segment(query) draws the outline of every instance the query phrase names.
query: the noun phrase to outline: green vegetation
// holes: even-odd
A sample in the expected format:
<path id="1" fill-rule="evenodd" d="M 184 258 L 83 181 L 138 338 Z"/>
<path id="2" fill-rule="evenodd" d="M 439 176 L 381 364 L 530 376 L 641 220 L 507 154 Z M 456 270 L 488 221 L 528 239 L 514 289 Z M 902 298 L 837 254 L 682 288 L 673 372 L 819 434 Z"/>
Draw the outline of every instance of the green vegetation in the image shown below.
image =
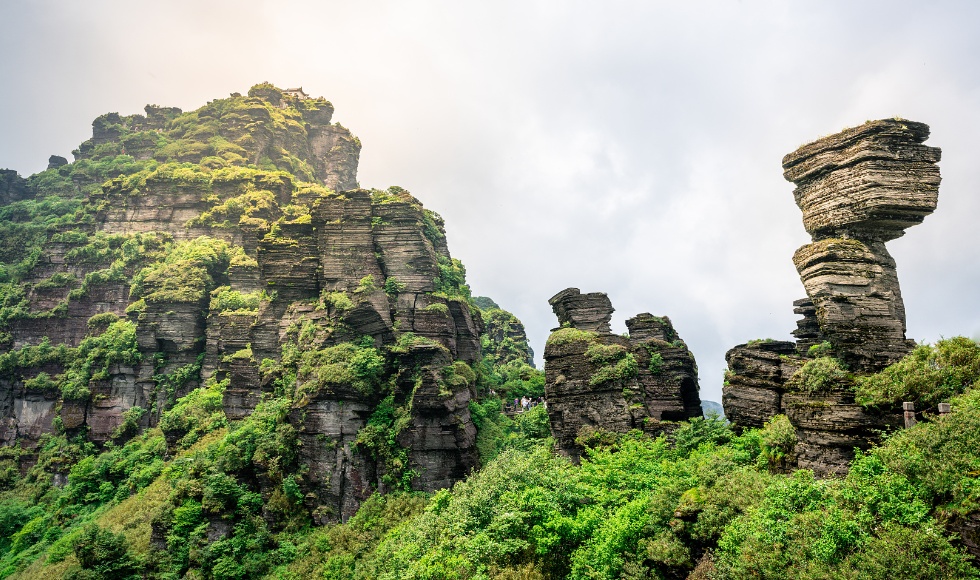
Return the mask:
<path id="1" fill-rule="evenodd" d="M 794 389 L 813 394 L 825 393 L 837 389 L 849 389 L 853 383 L 853 376 L 842 365 L 837 359 L 830 357 L 822 357 L 807 361 L 793 376 L 787 384 L 787 388 Z"/>
<path id="2" fill-rule="evenodd" d="M 201 303 L 215 286 L 215 278 L 227 270 L 232 252 L 227 242 L 206 237 L 201 237 L 194 240 L 176 245 L 167 255 L 165 259 L 143 269 L 134 276 L 130 294 L 132 298 L 142 300 L 147 304 L 158 303 L 172 304 L 181 303 Z"/>
<path id="3" fill-rule="evenodd" d="M 636 377 L 638 372 L 638 364 L 633 354 L 624 347 L 617 344 L 611 344 L 591 343 L 585 352 L 586 358 L 598 368 L 589 379 L 589 384 L 594 387 L 608 382 L 622 380 Z"/>
<path id="4" fill-rule="evenodd" d="M 295 100 L 266 82 L 191 112 L 147 106 L 146 116 L 103 115 L 93 123 L 100 137 L 81 144 L 74 163 L 39 173 L 27 181 L 32 198 L 0 206 L 0 380 L 52 406 L 54 431 L 39 436 L 38 447 L 0 446 L 0 578 L 400 579 L 885 578 L 980 578 L 951 529 L 980 511 L 980 396 L 971 389 L 980 376 L 980 346 L 961 337 L 919 347 L 903 361 L 874 376 L 854 376 L 834 357 L 830 344 L 816 345 L 790 386 L 814 394 L 852 389 L 859 403 L 886 407 L 908 399 L 924 406 L 951 401 L 951 415 L 930 416 L 857 457 L 848 476 L 817 481 L 809 471 L 792 471 L 797 435 L 785 415 L 772 418 L 764 428 L 735 434 L 724 420 L 709 417 L 671 425 L 661 437 L 583 430 L 580 440 L 589 445 L 579 465 L 553 453 L 548 411 L 540 405 L 509 417 L 501 400 L 544 395 L 544 374 L 530 365 L 530 349 L 519 321 L 490 300 L 471 297 L 462 262 L 439 255 L 429 319 L 464 310 L 484 319 L 483 358 L 470 364 L 452 358 L 446 345 L 395 327 L 393 345 L 385 328 L 368 337 L 355 330 L 368 298 L 404 293 L 407 285 L 393 276 L 363 278 L 354 293 L 331 291 L 283 305 L 274 293 L 241 291 L 236 283 L 258 281 L 263 250 L 294 250 L 321 202 L 346 199 L 320 184 L 307 132 L 333 110 L 324 99 Z M 434 456 L 416 457 L 408 446 L 449 433 L 426 415 L 432 403 L 450 408 L 452 437 L 472 441 L 471 416 L 480 468 L 451 488 L 428 494 L 410 491 Z M 593 369 L 590 385 L 608 386 L 637 375 L 643 355 L 584 331 L 564 327 L 551 334 L 547 348 L 579 349 Z M 200 214 L 170 233 L 107 233 L 104 224 L 148 195 L 198 204 Z M 385 231 L 390 213 L 410 209 L 416 226 L 438 255 L 445 246 L 445 223 L 400 187 L 373 191 L 372 226 Z M 24 346 L 13 321 L 74 316 L 87 297 L 99 305 L 84 312 L 76 348 L 43 339 Z M 254 334 L 215 346 L 209 335 L 183 337 L 198 350 L 174 353 L 166 325 L 189 314 L 218 325 L 253 327 Z M 135 370 L 144 398 L 129 400 L 96 444 L 76 418 L 97 408 Z M 229 421 L 224 409 L 242 392 L 237 373 L 251 367 L 261 376 L 241 420 Z M 372 485 L 388 493 L 370 495 L 347 523 L 316 525 L 349 516 L 319 494 L 366 498 Z M 329 405 L 343 418 L 337 434 L 307 431 Z M 350 479 L 313 484 L 318 462 L 336 464 Z M 666 344 L 650 342 L 648 371 L 663 374 Z M 127 287 L 133 301 L 125 317 L 104 310 Z M 266 332 L 281 333 L 281 357 L 267 353 Z M 73 273 L 48 270 L 63 257 Z M 158 353 L 144 350 L 156 338 Z"/>
<path id="5" fill-rule="evenodd" d="M 980 378 L 980 345 L 964 336 L 939 341 L 934 345 L 919 345 L 905 358 L 878 374 L 857 378 L 856 398 L 859 403 L 866 405 L 887 405 L 910 401 L 915 402 L 917 408 L 927 408 L 948 400 L 953 396 L 962 393 Z"/>
<path id="6" fill-rule="evenodd" d="M 567 345 L 576 342 L 581 342 L 590 343 L 595 340 L 598 335 L 593 332 L 580 330 L 570 327 L 563 327 L 551 333 L 547 341 L 546 347 Z"/>
<path id="7" fill-rule="evenodd" d="M 229 427 L 220 408 L 223 384 L 213 383 L 189 393 L 161 417 L 160 426 L 100 452 L 82 439 L 47 436 L 27 477 L 9 476 L 0 495 L 2 568 L 7 575 L 26 566 L 80 578 L 115 570 L 161 578 L 200 573 L 203 577 L 446 578 L 684 578 L 696 568 L 710 578 L 978 578 L 980 574 L 942 525 L 980 509 L 974 484 L 980 440 L 980 395 L 973 391 L 952 396 L 953 413 L 893 434 L 883 445 L 857 457 L 847 477 L 817 480 L 807 470 L 785 473 L 796 435 L 784 416 L 773 418 L 765 428 L 735 435 L 722 419 L 699 419 L 680 424 L 670 437 L 651 438 L 637 432 L 597 437 L 578 466 L 552 453 L 546 410 L 538 406 L 512 419 L 503 414 L 499 398 L 470 402 L 483 469 L 451 488 L 434 494 L 400 493 L 370 498 L 350 522 L 314 528 L 302 503 L 303 468 L 296 458 L 297 433 L 286 418 L 294 404 L 287 393 L 270 396 L 246 419 Z M 391 489 L 407 489 L 414 473 L 397 438 L 411 420 L 410 410 L 379 384 L 381 399 L 354 446 L 387 467 L 382 476 Z M 291 362 L 304 378 L 322 367 L 370 382 L 384 375 L 375 364 L 384 359 L 366 342 L 296 351 Z M 483 368 L 456 364 L 442 371 L 464 383 L 488 384 Z M 590 359 L 618 365 L 629 353 L 612 345 L 590 344 Z M 957 357 L 945 372 L 967 379 L 972 357 Z M 55 488 L 47 474 L 60 465 L 70 466 L 67 486 Z M 167 550 L 150 549 L 150 525 L 164 532 Z M 880 377 L 897 377 L 911 363 L 921 356 L 914 354 Z M 225 535 L 209 540 L 214 520 L 227 522 Z"/>

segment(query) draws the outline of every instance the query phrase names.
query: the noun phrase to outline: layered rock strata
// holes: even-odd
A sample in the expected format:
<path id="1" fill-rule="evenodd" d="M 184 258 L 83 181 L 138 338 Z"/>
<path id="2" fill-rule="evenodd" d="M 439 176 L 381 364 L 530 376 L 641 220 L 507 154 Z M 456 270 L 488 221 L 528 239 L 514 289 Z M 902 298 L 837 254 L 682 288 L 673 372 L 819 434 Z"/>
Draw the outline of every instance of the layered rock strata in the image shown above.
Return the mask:
<path id="1" fill-rule="evenodd" d="M 791 378 L 812 357 L 833 355 L 854 372 L 876 372 L 900 359 L 915 345 L 905 337 L 905 313 L 894 261 L 884 243 L 903 235 L 906 228 L 922 222 L 937 206 L 940 150 L 923 144 L 930 132 L 925 124 L 895 119 L 869 122 L 803 146 L 783 159 L 784 177 L 795 184 L 794 197 L 803 214 L 803 223 L 813 242 L 798 249 L 793 258 L 808 297 L 794 302 L 794 312 L 802 316 L 794 332 L 797 342 L 760 341 L 737 346 L 725 355 L 729 365 L 723 399 L 727 415 L 738 428 L 761 426 L 774 415 L 785 412 L 797 431 L 797 463 L 822 475 L 845 472 L 856 448 L 866 448 L 879 439 L 881 431 L 901 425 L 901 414 L 892 409 L 872 410 L 856 405 L 846 384 L 819 393 L 801 392 Z M 826 343 L 819 352 L 810 350 Z"/>
<path id="2" fill-rule="evenodd" d="M 814 309 L 822 336 L 832 344 L 836 353 L 856 371 L 877 371 L 900 358 L 914 346 L 905 337 L 905 313 L 894 261 L 883 243 L 904 235 L 905 229 L 922 222 L 936 207 L 938 198 L 940 149 L 923 145 L 930 132 L 926 124 L 891 119 L 871 122 L 807 144 L 783 158 L 784 177 L 795 184 L 794 197 L 803 214 L 803 225 L 815 241 L 797 250 L 793 259 Z"/>
<path id="3" fill-rule="evenodd" d="M 726 417 L 737 429 L 762 427 L 773 416 L 784 413 L 783 397 L 786 391 L 785 384 L 803 364 L 803 359 L 797 355 L 797 344 L 785 341 L 762 340 L 736 346 L 726 353 L 727 370 L 725 376 L 722 401 Z"/>
<path id="4" fill-rule="evenodd" d="M 695 359 L 674 329 L 669 319 L 644 313 L 627 321 L 628 337 L 611 334 L 609 324 L 613 308 L 607 296 L 601 293 L 582 294 L 578 289 L 569 288 L 548 300 L 562 325 L 551 333 L 545 348 L 546 397 L 552 432 L 560 452 L 577 460 L 589 438 L 606 431 L 621 433 L 637 428 L 653 434 L 672 431 L 672 422 L 702 416 Z"/>

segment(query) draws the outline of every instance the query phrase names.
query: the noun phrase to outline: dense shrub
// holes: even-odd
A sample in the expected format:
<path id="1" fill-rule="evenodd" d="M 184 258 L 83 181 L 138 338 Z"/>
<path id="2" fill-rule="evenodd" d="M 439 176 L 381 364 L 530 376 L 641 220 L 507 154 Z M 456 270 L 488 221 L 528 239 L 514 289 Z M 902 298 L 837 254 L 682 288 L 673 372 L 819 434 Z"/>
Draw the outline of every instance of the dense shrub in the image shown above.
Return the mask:
<path id="1" fill-rule="evenodd" d="M 941 340 L 934 345 L 919 345 L 906 357 L 877 374 L 857 379 L 856 398 L 858 402 L 867 405 L 886 405 L 909 401 L 915 402 L 917 408 L 931 407 L 963 392 L 980 378 L 980 345 L 964 336 Z"/>

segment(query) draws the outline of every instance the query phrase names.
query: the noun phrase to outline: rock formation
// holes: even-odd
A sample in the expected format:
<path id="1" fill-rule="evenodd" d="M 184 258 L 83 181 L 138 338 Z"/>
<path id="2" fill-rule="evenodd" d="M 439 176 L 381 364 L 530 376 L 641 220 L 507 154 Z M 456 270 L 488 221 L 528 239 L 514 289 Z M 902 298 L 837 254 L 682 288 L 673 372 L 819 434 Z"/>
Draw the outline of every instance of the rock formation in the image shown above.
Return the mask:
<path id="1" fill-rule="evenodd" d="M 401 487 L 430 491 L 447 487 L 478 466 L 475 428 L 468 409 L 476 390 L 473 364 L 482 359 L 481 341 L 527 342 L 516 318 L 487 338 L 480 310 L 470 302 L 463 266 L 449 254 L 443 220 L 404 189 L 358 190 L 356 174 L 360 141 L 332 119 L 333 106 L 324 99 L 295 99 L 266 83 L 241 96 L 215 100 L 195 112 L 149 105 L 143 115 L 105 114 L 94 121 L 92 137 L 77 148 L 73 164 L 53 155 L 37 182 L 45 195 L 73 199 L 26 244 L 0 243 L 0 262 L 13 265 L 36 249 L 37 259 L 22 277 L 2 286 L 0 321 L 0 443 L 32 448 L 45 433 L 84 434 L 99 444 L 134 434 L 133 429 L 154 426 L 175 401 L 200 385 L 222 385 L 225 416 L 234 422 L 250 415 L 264 397 L 295 392 L 287 418 L 299 442 L 297 461 L 309 468 L 299 480 L 309 512 L 320 523 L 347 518 L 372 491 Z M 111 336 L 107 330 L 133 333 L 126 360 L 111 360 L 104 373 L 90 373 L 74 392 L 67 385 L 81 371 L 84 356 L 104 356 L 86 346 Z M 0 203 L 9 204 L 35 195 L 28 182 L 10 171 L 0 172 Z M 322 366 L 350 364 L 353 355 L 373 357 L 371 381 L 317 371 Z M 364 428 L 370 423 L 391 430 L 383 438 Z M 173 430 L 164 433 L 171 445 L 183 435 Z"/>
<path id="2" fill-rule="evenodd" d="M 31 193 L 26 180 L 15 171 L 7 169 L 0 169 L 0 204 L 7 204 L 30 197 Z"/>
<path id="3" fill-rule="evenodd" d="M 814 241 L 798 249 L 793 257 L 808 297 L 794 302 L 794 312 L 803 316 L 793 333 L 797 342 L 755 341 L 735 347 L 726 354 L 729 367 L 722 396 L 727 415 L 737 427 L 761 427 L 770 417 L 784 412 L 797 430 L 797 464 L 821 474 L 845 472 L 856 448 L 866 448 L 879 438 L 881 431 L 902 424 L 897 410 L 870 410 L 855 404 L 852 390 L 845 383 L 820 392 L 800 392 L 793 379 L 810 359 L 832 355 L 854 372 L 874 373 L 899 360 L 913 348 L 914 342 L 905 338 L 905 314 L 894 261 L 884 243 L 903 235 L 906 228 L 918 224 L 937 207 L 940 149 L 923 145 L 930 132 L 925 124 L 895 119 L 871 121 L 801 147 L 783 159 L 784 177 L 795 184 L 794 197 L 803 214 L 803 225 Z"/>
<path id="4" fill-rule="evenodd" d="M 803 214 L 804 226 L 814 242 L 797 250 L 793 258 L 815 312 L 822 336 L 832 344 L 837 355 L 855 370 L 876 371 L 900 359 L 915 344 L 905 339 L 905 314 L 894 262 L 883 243 L 904 235 L 905 229 L 919 223 L 937 207 L 940 149 L 923 145 L 930 132 L 925 124 L 892 119 L 869 122 L 808 144 L 783 158 L 784 177 L 795 184 L 794 197 Z"/>
<path id="5" fill-rule="evenodd" d="M 786 383 L 802 365 L 804 360 L 797 356 L 797 346 L 794 342 L 766 340 L 759 340 L 736 346 L 725 353 L 728 367 L 723 388 L 723 404 L 726 416 L 737 428 L 760 427 L 773 416 L 784 413 L 783 398 Z"/>
<path id="6" fill-rule="evenodd" d="M 532 367 L 534 366 L 533 351 L 530 347 L 524 326 L 518 318 L 511 313 L 502 309 L 491 299 L 487 297 L 474 297 L 473 302 L 481 311 L 484 328 L 483 353 L 486 360 L 494 364 L 507 364 L 513 362 L 520 362 Z"/>
<path id="7" fill-rule="evenodd" d="M 672 431 L 672 422 L 702 416 L 695 360 L 667 318 L 644 313 L 627 321 L 629 337 L 611 334 L 609 324 L 614 307 L 604 293 L 581 294 L 578 289 L 568 288 L 548 300 L 562 326 L 553 331 L 545 347 L 546 398 L 552 431 L 559 451 L 575 459 L 581 455 L 583 442 L 593 435 L 606 431 L 622 433 L 635 428 L 653 434 Z"/>

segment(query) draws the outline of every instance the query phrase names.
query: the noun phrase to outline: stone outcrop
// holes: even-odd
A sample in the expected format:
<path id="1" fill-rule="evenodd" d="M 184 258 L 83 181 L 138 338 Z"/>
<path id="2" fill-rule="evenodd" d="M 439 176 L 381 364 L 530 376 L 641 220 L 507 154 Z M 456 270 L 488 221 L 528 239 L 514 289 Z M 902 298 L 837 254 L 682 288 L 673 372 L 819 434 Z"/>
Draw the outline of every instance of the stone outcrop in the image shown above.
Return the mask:
<path id="1" fill-rule="evenodd" d="M 666 317 L 641 314 L 627 321 L 629 337 L 611 334 L 609 324 L 613 308 L 607 296 L 601 293 L 581 294 L 578 289 L 570 288 L 548 300 L 562 325 L 551 333 L 545 348 L 546 399 L 552 431 L 559 451 L 575 459 L 581 455 L 583 442 L 593 435 L 606 431 L 622 433 L 636 428 L 654 434 L 672 431 L 672 422 L 702 416 L 695 360 Z"/>
<path id="2" fill-rule="evenodd" d="M 902 120 L 877 120 L 807 144 L 783 158 L 784 177 L 795 184 L 794 197 L 803 214 L 803 225 L 815 242 L 798 249 L 793 259 L 813 306 L 822 336 L 832 344 L 836 353 L 855 370 L 877 371 L 909 352 L 914 344 L 905 338 L 905 314 L 894 261 L 883 243 L 904 235 L 905 229 L 919 223 L 936 208 L 938 198 L 940 149 L 923 145 L 929 134 L 928 125 Z"/>
<path id="3" fill-rule="evenodd" d="M 603 293 L 596 293 L 582 294 L 578 288 L 569 288 L 552 297 L 549 302 L 558 319 L 561 326 L 568 326 L 581 330 L 602 333 L 609 333 L 611 316 L 614 311 L 608 296 Z"/>
<path id="4" fill-rule="evenodd" d="M 7 169 L 0 169 L 0 205 L 3 205 L 29 198 L 33 195 L 28 186 L 27 180 L 20 176 L 16 171 Z"/>
<path id="5" fill-rule="evenodd" d="M 794 312 L 802 316 L 794 333 L 797 342 L 759 341 L 735 347 L 725 355 L 729 366 L 723 391 L 726 414 L 738 428 L 759 427 L 776 414 L 785 413 L 796 429 L 798 441 L 795 455 L 799 465 L 824 475 L 845 472 L 856 448 L 866 448 L 879 439 L 882 431 L 901 425 L 901 413 L 894 409 L 868 409 L 854 403 L 853 392 L 844 384 L 819 393 L 799 391 L 792 378 L 811 358 L 832 355 L 854 372 L 874 373 L 899 360 L 915 346 L 905 335 L 905 314 L 895 264 L 884 243 L 903 235 L 906 229 L 921 222 L 937 207 L 940 149 L 923 145 L 930 132 L 925 124 L 896 119 L 869 122 L 800 147 L 783 159 L 784 177 L 795 184 L 794 197 L 803 214 L 803 225 L 814 241 L 798 249 L 792 257 L 808 296 L 794 302 Z M 820 344 L 820 352 L 810 350 Z"/>
<path id="6" fill-rule="evenodd" d="M 902 426 L 902 415 L 889 410 L 869 409 L 855 403 L 853 392 L 847 389 L 835 389 L 828 392 L 818 393 L 788 392 L 783 397 L 783 410 L 796 430 L 797 442 L 794 451 L 798 468 L 809 469 L 821 476 L 846 474 L 853 459 L 855 448 L 866 450 L 879 441 L 883 431 L 893 430 Z"/>
<path id="7" fill-rule="evenodd" d="M 726 353 L 727 370 L 723 390 L 723 404 L 726 418 L 738 429 L 762 427 L 773 416 L 784 413 L 783 397 L 786 391 L 785 384 L 803 364 L 803 359 L 797 355 L 797 344 L 785 341 L 762 340 L 736 346 Z"/>

